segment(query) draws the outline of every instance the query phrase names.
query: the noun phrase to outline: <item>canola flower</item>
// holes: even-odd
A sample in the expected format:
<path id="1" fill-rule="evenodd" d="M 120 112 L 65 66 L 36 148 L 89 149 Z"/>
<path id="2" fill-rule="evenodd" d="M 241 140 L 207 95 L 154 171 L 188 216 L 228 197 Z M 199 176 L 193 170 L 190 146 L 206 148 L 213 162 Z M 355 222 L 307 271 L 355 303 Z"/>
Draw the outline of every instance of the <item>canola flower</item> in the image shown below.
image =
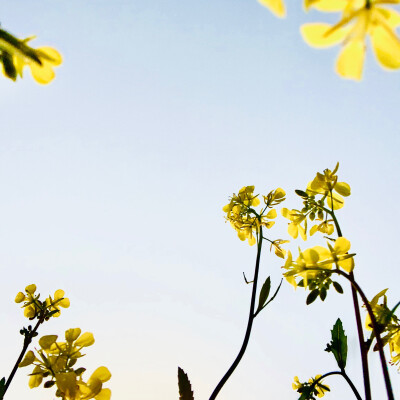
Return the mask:
<path id="1" fill-rule="evenodd" d="M 342 12 L 342 17 L 336 24 L 316 23 L 304 24 L 301 28 L 301 33 L 306 43 L 313 47 L 320 48 L 343 44 L 336 62 L 336 72 L 341 76 L 349 79 L 358 80 L 362 78 L 366 47 L 366 38 L 370 38 L 373 51 L 379 64 L 386 69 L 392 70 L 400 68 L 400 39 L 396 33 L 396 29 L 400 26 L 400 14 L 387 5 L 397 4 L 398 0 L 306 0 L 304 8 L 314 7 L 320 11 L 331 12 Z"/>
<path id="2" fill-rule="evenodd" d="M 329 386 L 323 384 L 321 379 L 322 375 L 316 375 L 315 378 L 310 378 L 308 382 L 300 382 L 298 376 L 294 376 L 294 381 L 292 384 L 292 388 L 299 393 L 306 399 L 313 399 L 315 395 L 322 398 L 326 392 L 330 391 Z"/>
<path id="3" fill-rule="evenodd" d="M 287 281 L 296 288 L 298 285 L 296 278 L 300 277 L 303 281 L 302 286 L 307 287 L 309 281 L 317 278 L 322 273 L 326 272 L 321 270 L 331 270 L 334 264 L 338 269 L 340 268 L 349 273 L 354 269 L 354 254 L 348 254 L 351 246 L 350 241 L 343 237 L 339 237 L 333 246 L 328 242 L 327 244 L 328 248 L 317 246 L 302 251 L 299 248 L 299 255 L 294 262 L 290 250 L 288 253 L 285 264 L 283 267 L 287 271 L 283 274 Z"/>
<path id="4" fill-rule="evenodd" d="M 107 388 L 103 388 L 103 384 L 111 378 L 111 374 L 107 368 L 103 366 L 96 369 L 87 381 L 84 381 L 82 376 L 85 371 L 82 367 L 75 369 L 75 365 L 80 357 L 84 357 L 81 350 L 94 344 L 94 339 L 93 334 L 88 332 L 81 334 L 81 328 L 71 328 L 65 332 L 65 342 L 57 342 L 58 335 L 47 335 L 40 338 L 39 343 L 40 348 L 37 352 L 37 356 L 33 351 L 28 351 L 18 367 L 34 366 L 29 381 L 29 387 L 34 388 L 40 386 L 44 378 L 48 379 L 44 384 L 45 389 L 56 386 L 56 396 L 60 397 L 64 400 L 86 400 L 90 399 L 103 400 L 109 400 L 111 397 L 111 391 Z"/>
<path id="5" fill-rule="evenodd" d="M 40 84 L 49 84 L 55 77 L 54 67 L 58 67 L 62 62 L 62 57 L 56 49 L 46 46 L 45 47 L 33 48 L 27 44 L 36 37 L 32 36 L 22 40 L 17 38 L 4 30 L 0 29 L 0 61 L 2 65 L 2 69 L 3 73 L 6 77 L 15 81 L 18 76 L 23 77 L 23 69 L 28 66 L 35 81 Z"/>
<path id="6" fill-rule="evenodd" d="M 65 293 L 64 291 L 60 289 L 55 292 L 53 298 L 50 296 L 43 302 L 39 300 L 40 294 L 35 294 L 37 288 L 35 284 L 32 284 L 25 287 L 25 293 L 20 292 L 16 295 L 15 302 L 18 303 L 23 303 L 22 308 L 24 308 L 24 316 L 30 319 L 39 318 L 47 319 L 51 317 L 59 317 L 61 312 L 60 307 L 67 308 L 71 305 L 69 299 L 64 297 Z"/>
<path id="7" fill-rule="evenodd" d="M 299 235 L 305 242 L 307 239 L 308 221 L 318 222 L 312 226 L 309 232 L 311 236 L 318 232 L 328 235 L 332 235 L 335 229 L 334 216 L 334 211 L 344 207 L 344 197 L 351 195 L 351 187 L 345 182 L 339 182 L 337 174 L 339 164 L 338 162 L 333 170 L 325 169 L 322 173 L 318 172 L 312 181 L 308 183 L 306 190 L 296 190 L 296 192 L 303 200 L 303 208 L 300 210 L 283 208 L 281 211 L 282 216 L 289 219 L 288 228 L 289 235 L 296 239 Z"/>
<path id="8" fill-rule="evenodd" d="M 383 344 L 389 346 L 391 358 L 390 363 L 394 365 L 398 365 L 400 371 L 400 320 L 393 312 L 397 309 L 391 310 L 388 306 L 386 293 L 388 289 L 384 289 L 377 294 L 369 303 L 371 307 L 377 323 L 381 331 Z M 372 331 L 372 327 L 371 318 L 367 312 L 365 323 L 366 330 Z"/>
<path id="9" fill-rule="evenodd" d="M 255 186 L 246 186 L 241 188 L 237 194 L 233 194 L 228 204 L 223 207 L 223 210 L 226 214 L 226 219 L 237 232 L 239 239 L 243 241 L 247 239 L 250 246 L 255 244 L 261 227 L 271 228 L 275 222 L 271 220 L 277 217 L 277 212 L 273 207 L 284 201 L 286 193 L 283 189 L 279 188 L 270 192 L 267 196 L 263 196 L 264 202 L 263 208 L 257 212 L 255 208 L 261 204 L 259 196 L 254 194 Z M 274 245 L 276 252 L 280 252 L 279 242 L 275 242 Z"/>

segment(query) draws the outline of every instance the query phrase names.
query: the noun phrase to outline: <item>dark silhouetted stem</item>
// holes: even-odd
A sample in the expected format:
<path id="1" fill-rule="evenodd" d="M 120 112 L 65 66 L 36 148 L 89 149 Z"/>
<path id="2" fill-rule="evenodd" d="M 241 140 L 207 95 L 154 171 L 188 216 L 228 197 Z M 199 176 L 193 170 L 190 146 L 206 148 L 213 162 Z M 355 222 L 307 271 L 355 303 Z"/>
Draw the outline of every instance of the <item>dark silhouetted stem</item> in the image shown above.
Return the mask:
<path id="1" fill-rule="evenodd" d="M 249 341 L 253 323 L 255 317 L 254 313 L 257 285 L 261 252 L 263 236 L 262 232 L 262 228 L 261 226 L 258 237 L 257 248 L 257 255 L 254 275 L 252 292 L 250 308 L 248 322 L 244 340 L 241 348 L 236 358 L 231 366 L 215 388 L 209 400 L 214 400 L 217 396 L 224 385 L 230 377 L 240 362 L 246 350 Z"/>

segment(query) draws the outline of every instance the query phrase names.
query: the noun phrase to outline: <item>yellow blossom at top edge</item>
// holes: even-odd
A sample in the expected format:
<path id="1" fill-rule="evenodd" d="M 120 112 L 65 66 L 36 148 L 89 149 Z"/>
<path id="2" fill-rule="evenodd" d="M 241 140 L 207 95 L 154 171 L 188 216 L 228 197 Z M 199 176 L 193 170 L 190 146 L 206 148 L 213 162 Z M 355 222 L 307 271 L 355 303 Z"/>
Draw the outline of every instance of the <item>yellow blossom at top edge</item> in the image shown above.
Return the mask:
<path id="1" fill-rule="evenodd" d="M 278 17 L 282 18 L 286 16 L 286 9 L 283 0 L 258 0 L 259 3 L 264 6 L 268 8 L 272 13 Z"/>

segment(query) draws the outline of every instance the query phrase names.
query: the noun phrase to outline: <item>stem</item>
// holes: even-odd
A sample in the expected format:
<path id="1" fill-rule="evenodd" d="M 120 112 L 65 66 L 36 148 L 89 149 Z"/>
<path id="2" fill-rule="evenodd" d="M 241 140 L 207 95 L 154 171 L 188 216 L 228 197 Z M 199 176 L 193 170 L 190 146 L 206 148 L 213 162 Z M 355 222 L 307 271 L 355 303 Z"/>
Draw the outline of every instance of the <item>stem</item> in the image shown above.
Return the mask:
<path id="1" fill-rule="evenodd" d="M 313 390 L 314 386 L 320 381 L 326 377 L 333 375 L 341 375 L 347 382 L 353 391 L 354 395 L 356 396 L 357 400 L 362 400 L 362 399 L 359 393 L 351 380 L 346 373 L 344 369 L 340 371 L 335 371 L 327 373 L 315 380 L 311 386 L 311 390 Z"/>
<path id="2" fill-rule="evenodd" d="M 388 398 L 388 400 L 394 400 L 394 396 L 392 388 L 384 352 L 383 348 L 383 344 L 380 333 L 379 328 L 375 316 L 366 296 L 359 285 L 355 282 L 354 277 L 351 273 L 349 275 L 344 272 L 340 270 L 335 270 L 335 272 L 345 277 L 350 281 L 352 285 L 359 294 L 362 299 L 370 317 L 378 348 L 381 364 L 385 382 Z"/>
<path id="3" fill-rule="evenodd" d="M 250 308 L 248 322 L 246 331 L 243 343 L 239 352 L 236 358 L 231 366 L 217 385 L 209 399 L 210 400 L 214 400 L 224 385 L 230 377 L 240 362 L 246 350 L 250 337 L 252 327 L 254 319 L 255 318 L 254 313 L 256 295 L 258 276 L 263 236 L 262 233 L 262 227 L 260 227 L 260 231 L 258 236 L 257 251 L 257 255 L 254 274 L 253 285 Z"/>
<path id="4" fill-rule="evenodd" d="M 351 285 L 352 296 L 354 309 L 360 349 L 362 365 L 364 382 L 364 387 L 366 400 L 371 400 L 371 390 L 369 373 L 368 358 L 368 347 L 365 342 L 361 319 L 360 310 L 356 289 Z M 342 237 L 342 233 L 337 219 L 334 212 L 333 208 L 333 204 L 332 191 L 331 192 L 331 198 L 332 210 L 327 210 L 331 216 L 334 222 L 337 231 L 338 237 Z M 349 273 L 353 281 L 355 280 L 353 272 Z"/>
<path id="5" fill-rule="evenodd" d="M 5 394 L 13 379 L 18 368 L 19 363 L 21 362 L 38 328 L 41 323 L 43 323 L 44 319 L 44 315 L 41 315 L 37 323 L 32 331 L 24 336 L 24 342 L 22 350 L 15 364 L 5 385 L 3 396 L 3 398 Z"/>
<path id="6" fill-rule="evenodd" d="M 394 397 L 385 357 L 383 347 L 383 343 L 380 334 L 379 328 L 377 322 L 367 298 L 361 288 L 350 274 L 348 274 L 339 269 L 329 270 L 331 269 L 317 268 L 305 268 L 308 270 L 319 271 L 323 271 L 331 273 L 336 273 L 344 277 L 351 282 L 352 288 L 353 286 L 362 299 L 368 312 L 369 316 L 371 320 L 373 331 L 375 335 L 381 363 L 383 373 L 387 392 L 388 400 L 395 400 Z"/>

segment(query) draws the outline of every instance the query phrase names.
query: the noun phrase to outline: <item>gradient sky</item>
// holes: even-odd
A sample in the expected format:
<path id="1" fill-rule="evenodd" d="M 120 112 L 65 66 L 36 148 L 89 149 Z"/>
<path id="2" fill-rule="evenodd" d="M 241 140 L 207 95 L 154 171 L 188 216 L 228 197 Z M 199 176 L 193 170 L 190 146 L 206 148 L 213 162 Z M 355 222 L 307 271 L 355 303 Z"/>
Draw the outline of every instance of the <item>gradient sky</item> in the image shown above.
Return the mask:
<path id="1" fill-rule="evenodd" d="M 399 301 L 398 281 L 399 161 L 399 74 L 382 71 L 369 51 L 362 83 L 341 80 L 333 70 L 338 48 L 318 51 L 306 46 L 298 33 L 301 22 L 332 20 L 315 12 L 303 14 L 301 3 L 289 4 L 288 18 L 279 21 L 255 1 L 101 0 L 1 1 L 1 26 L 22 37 L 38 35 L 32 45 L 52 45 L 65 56 L 54 82 L 47 87 L 36 85 L 28 72 L 18 84 L 1 78 L 0 179 L 0 259 L 3 275 L 0 293 L 3 344 L 0 365 L 2 374 L 7 376 L 22 343 L 18 331 L 26 321 L 14 300 L 15 294 L 34 281 L 44 296 L 62 287 L 71 301 L 71 308 L 41 328 L 40 334 L 62 334 L 66 329 L 78 326 L 95 334 L 96 342 L 82 362 L 90 374 L 98 365 L 106 365 L 114 375 L 108 384 L 115 399 L 150 400 L 178 399 L 177 365 L 189 374 L 197 400 L 207 399 L 239 350 L 246 327 L 251 287 L 243 283 L 242 272 L 252 276 L 256 250 L 239 241 L 230 226 L 224 223 L 222 209 L 231 194 L 244 185 L 256 185 L 256 191 L 265 194 L 279 186 L 288 192 L 287 208 L 300 206 L 292 190 L 305 187 L 317 172 L 340 162 L 339 178 L 352 186 L 352 195 L 338 214 L 345 236 L 351 240 L 356 256 L 356 276 L 369 297 L 390 285 L 389 304 Z M 295 374 L 304 379 L 336 369 L 333 356 L 323 351 L 330 337 L 330 329 L 338 317 L 342 318 L 349 342 L 348 372 L 362 391 L 359 354 L 349 287 L 342 296 L 330 292 L 326 301 L 305 306 L 306 294 L 285 283 L 278 297 L 255 321 L 251 343 L 241 364 L 218 398 L 222 400 L 265 399 L 298 399 L 291 386 Z M 53 400 L 53 390 L 27 388 L 29 368 L 19 371 L 7 399 Z M 260 279 L 271 276 L 274 288 L 280 280 L 282 262 L 265 250 Z M 378 359 L 374 353 L 370 358 L 375 399 L 385 398 Z M 334 392 L 325 399 L 349 399 L 353 395 L 338 377 L 325 380 Z M 282 220 L 268 233 L 270 238 L 287 238 L 286 222 Z M 400 392 L 399 374 L 391 367 L 395 394 Z M 293 241 L 288 248 L 305 247 L 309 245 Z"/>

